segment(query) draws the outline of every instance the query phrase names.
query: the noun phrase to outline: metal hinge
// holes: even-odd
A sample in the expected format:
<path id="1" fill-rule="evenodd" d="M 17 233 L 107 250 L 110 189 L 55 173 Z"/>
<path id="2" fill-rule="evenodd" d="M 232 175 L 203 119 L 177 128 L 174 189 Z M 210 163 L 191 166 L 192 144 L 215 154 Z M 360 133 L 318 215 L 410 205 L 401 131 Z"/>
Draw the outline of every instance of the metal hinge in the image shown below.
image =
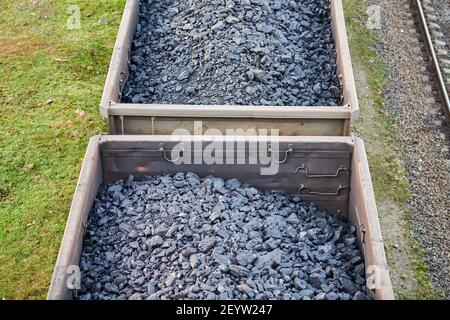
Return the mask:
<path id="1" fill-rule="evenodd" d="M 125 83 L 124 79 L 119 79 L 118 92 L 118 96 L 119 100 L 121 100 L 123 96 L 123 93 L 122 92 L 124 88 L 124 81 Z M 126 74 L 125 73 L 125 72 L 121 72 L 120 75 Z"/>
<path id="2" fill-rule="evenodd" d="M 271 160 L 274 162 L 278 164 L 282 164 L 286 162 L 288 159 L 288 155 L 294 152 L 293 145 L 294 144 L 288 144 L 288 149 L 285 153 L 284 159 L 280 161 L 275 160 Z M 268 153 L 272 158 L 273 152 L 272 145 L 270 144 L 269 144 L 268 149 Z"/>
<path id="3" fill-rule="evenodd" d="M 309 187 L 304 184 L 302 184 L 299 188 L 299 192 L 306 190 L 307 195 L 311 195 L 328 196 L 339 196 L 342 190 L 348 189 L 348 186 L 344 186 L 340 185 L 337 187 L 337 191 L 334 193 L 319 192 L 315 191 L 310 191 Z"/>
<path id="4" fill-rule="evenodd" d="M 301 171 L 304 171 L 306 176 L 309 178 L 334 178 L 338 177 L 341 172 L 343 171 L 347 172 L 348 175 L 350 175 L 350 170 L 347 168 L 343 166 L 339 167 L 336 172 L 335 174 L 312 174 L 310 173 L 308 168 L 303 164 L 302 165 L 297 168 L 296 167 L 295 173 L 298 174 L 300 170 Z"/>
<path id="5" fill-rule="evenodd" d="M 160 151 L 162 158 L 171 163 L 175 163 L 177 162 L 183 157 L 184 153 L 184 147 L 182 147 L 177 158 L 178 159 L 173 160 L 168 158 L 166 152 L 166 151 L 164 148 L 164 143 L 160 143 L 159 146 L 159 153 Z"/>

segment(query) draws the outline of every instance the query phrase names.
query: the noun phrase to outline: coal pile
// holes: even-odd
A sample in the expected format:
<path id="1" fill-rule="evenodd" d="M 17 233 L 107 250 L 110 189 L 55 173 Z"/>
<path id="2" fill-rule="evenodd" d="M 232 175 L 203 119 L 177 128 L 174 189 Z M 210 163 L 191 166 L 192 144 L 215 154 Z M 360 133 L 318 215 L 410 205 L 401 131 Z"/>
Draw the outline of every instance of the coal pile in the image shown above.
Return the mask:
<path id="1" fill-rule="evenodd" d="M 140 20 L 136 31 L 130 58 L 130 77 L 125 86 L 123 102 L 138 103 L 237 105 L 315 106 L 338 106 L 342 104 L 341 89 L 336 70 L 336 55 L 331 26 L 330 9 L 330 0 L 189 0 L 143 0 L 140 7 Z"/>
<path id="2" fill-rule="evenodd" d="M 280 192 L 262 192 L 235 179 L 227 180 L 212 177 L 200 178 L 192 173 L 178 173 L 173 176 L 148 177 L 138 183 L 131 177 L 125 182 L 102 186 L 89 217 L 81 258 L 82 288 L 79 292 L 79 299 L 222 299 L 303 299 L 330 300 L 367 299 L 365 284 L 365 268 L 361 253 L 358 248 L 354 227 L 332 216 L 312 204 L 302 202 L 298 197 L 292 197 Z"/>

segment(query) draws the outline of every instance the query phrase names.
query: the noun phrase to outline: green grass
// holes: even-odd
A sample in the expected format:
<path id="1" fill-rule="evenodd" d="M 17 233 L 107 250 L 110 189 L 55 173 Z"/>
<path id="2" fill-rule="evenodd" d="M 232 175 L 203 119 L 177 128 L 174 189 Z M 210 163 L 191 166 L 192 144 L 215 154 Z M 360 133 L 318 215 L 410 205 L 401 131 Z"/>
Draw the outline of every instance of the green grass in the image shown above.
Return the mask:
<path id="1" fill-rule="evenodd" d="M 366 74 L 368 89 L 370 93 L 370 99 L 374 106 L 375 115 L 371 117 L 369 123 L 362 121 L 355 124 L 354 132 L 363 137 L 366 141 L 375 146 L 379 144 L 381 148 L 368 149 L 369 159 L 375 193 L 377 200 L 391 199 L 404 211 L 403 220 L 407 222 L 404 231 L 408 244 L 410 261 L 412 266 L 416 284 L 411 292 L 404 292 L 394 287 L 394 291 L 398 299 L 439 299 L 443 296 L 432 283 L 428 275 L 424 257 L 424 251 L 412 233 L 410 224 L 411 218 L 406 207 L 410 199 L 406 168 L 403 154 L 392 130 L 393 121 L 384 107 L 383 91 L 387 83 L 387 72 L 382 59 L 374 49 L 377 40 L 376 33 L 365 26 L 365 11 L 367 7 L 367 0 L 343 0 L 345 11 L 346 22 L 353 63 L 361 66 Z M 387 251 L 388 262 L 392 258 L 388 249 Z M 396 272 L 403 272 L 400 270 L 392 270 Z"/>
<path id="2" fill-rule="evenodd" d="M 363 68 L 367 76 L 367 81 L 368 87 L 371 93 L 371 99 L 375 107 L 376 115 L 375 117 L 376 121 L 371 124 L 371 131 L 381 140 L 386 148 L 376 157 L 371 157 L 371 169 L 374 182 L 376 186 L 375 191 L 378 198 L 383 197 L 390 197 L 400 204 L 406 204 L 409 200 L 409 193 L 405 167 L 391 132 L 391 120 L 388 113 L 383 110 L 384 102 L 382 91 L 387 83 L 386 71 L 382 60 L 373 49 L 376 42 L 376 37 L 375 33 L 366 28 L 364 21 L 365 1 L 349 0 L 344 0 L 345 14 L 349 37 L 349 44 L 351 48 L 352 58 L 355 62 L 360 64 Z M 356 126 L 355 132 L 362 135 L 367 128 Z"/>
<path id="3" fill-rule="evenodd" d="M 408 221 L 407 227 L 405 231 L 405 236 L 409 243 L 411 250 L 411 259 L 417 283 L 417 285 L 415 289 L 413 298 L 423 300 L 428 300 L 445 299 L 444 293 L 439 290 L 431 281 L 428 273 L 428 269 L 425 263 L 425 253 L 423 248 L 414 235 L 410 230 L 412 230 L 410 212 L 405 209 L 405 220 Z M 413 297 L 409 295 L 399 292 L 397 297 L 400 299 L 409 299 Z"/>
<path id="4" fill-rule="evenodd" d="M 29 1 L 3 0 L 0 15 L 0 68 L 2 79 L 0 86 L 0 299 L 40 299 L 45 298 L 62 236 L 72 196 L 87 143 L 90 136 L 106 131 L 106 122 L 99 117 L 98 106 L 125 0 L 99 1 L 80 0 L 74 1 L 33 1 Z M 71 4 L 77 4 L 81 10 L 81 30 L 67 30 L 66 23 L 69 15 L 66 11 Z M 108 24 L 99 23 L 99 19 L 108 19 Z M 49 99 L 54 101 L 47 105 Z"/>

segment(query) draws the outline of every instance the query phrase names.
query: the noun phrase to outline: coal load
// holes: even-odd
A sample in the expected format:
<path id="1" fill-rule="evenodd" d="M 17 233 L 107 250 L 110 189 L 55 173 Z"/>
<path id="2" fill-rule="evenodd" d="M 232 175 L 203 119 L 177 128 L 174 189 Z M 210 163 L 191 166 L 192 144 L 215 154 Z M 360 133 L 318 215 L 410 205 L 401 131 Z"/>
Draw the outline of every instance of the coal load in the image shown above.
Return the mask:
<path id="1" fill-rule="evenodd" d="M 174 175 L 148 177 L 136 183 L 131 176 L 128 181 L 102 186 L 95 200 L 95 204 L 89 216 L 81 257 L 82 284 L 78 299 L 129 299 L 133 300 L 178 299 L 227 299 L 334 300 L 367 299 L 365 284 L 365 267 L 361 253 L 358 248 L 354 227 L 309 203 L 280 192 L 262 192 L 235 179 L 225 180 L 212 177 L 201 178 L 193 173 L 178 173 Z"/>
<path id="2" fill-rule="evenodd" d="M 336 69 L 336 54 L 331 25 L 330 11 L 330 0 L 179 0 L 141 0 L 139 19 L 130 56 L 130 75 L 125 87 L 123 102 L 134 103 L 236 105 L 316 106 L 342 106 L 341 89 Z"/>

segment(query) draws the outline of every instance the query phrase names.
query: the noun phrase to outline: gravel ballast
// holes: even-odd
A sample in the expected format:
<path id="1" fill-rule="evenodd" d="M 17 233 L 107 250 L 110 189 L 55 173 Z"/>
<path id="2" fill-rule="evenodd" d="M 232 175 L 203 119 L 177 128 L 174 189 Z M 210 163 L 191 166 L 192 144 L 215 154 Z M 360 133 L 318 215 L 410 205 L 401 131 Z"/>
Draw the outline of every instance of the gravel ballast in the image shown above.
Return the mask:
<path id="1" fill-rule="evenodd" d="M 410 213 L 410 223 L 415 236 L 419 239 L 425 251 L 428 271 L 433 281 L 446 297 L 450 297 L 450 213 L 450 156 L 446 134 L 448 130 L 444 123 L 444 116 L 439 112 L 439 108 L 433 96 L 433 89 L 420 46 L 418 33 L 412 29 L 408 30 L 405 26 L 413 26 L 413 18 L 406 9 L 409 5 L 407 0 L 397 1 L 383 0 L 372 3 L 382 7 L 383 25 L 379 32 L 378 51 L 385 61 L 389 82 L 384 91 L 385 108 L 392 117 L 393 130 L 403 149 L 409 175 L 410 200 L 408 206 Z"/>
<path id="2" fill-rule="evenodd" d="M 130 57 L 130 76 L 124 90 L 123 102 L 136 103 L 235 105 L 324 106 L 338 106 L 342 104 L 342 94 L 336 70 L 336 56 L 334 40 L 332 35 L 329 0 L 282 1 L 276 0 L 198 0 L 194 1 L 166 0 L 141 1 L 139 19 Z"/>
<path id="3" fill-rule="evenodd" d="M 301 202 L 298 197 L 291 197 L 281 192 L 261 192 L 234 179 L 226 180 L 212 177 L 200 178 L 192 173 L 178 173 L 173 176 L 146 177 L 143 181 L 135 182 L 131 177 L 125 182 L 102 186 L 90 214 L 81 257 L 82 285 L 79 299 L 206 299 L 210 300 L 239 299 L 304 299 L 329 300 L 368 299 L 365 293 L 365 266 L 357 244 L 355 227 L 330 215 L 312 204 Z"/>
<path id="4" fill-rule="evenodd" d="M 443 34 L 438 40 L 446 42 L 445 48 L 450 51 L 450 3 L 446 0 L 431 0 L 431 4 L 434 9 L 433 13 L 437 15 L 436 21 L 432 21 L 439 25 Z M 439 50 L 439 46 L 438 47 Z"/>

